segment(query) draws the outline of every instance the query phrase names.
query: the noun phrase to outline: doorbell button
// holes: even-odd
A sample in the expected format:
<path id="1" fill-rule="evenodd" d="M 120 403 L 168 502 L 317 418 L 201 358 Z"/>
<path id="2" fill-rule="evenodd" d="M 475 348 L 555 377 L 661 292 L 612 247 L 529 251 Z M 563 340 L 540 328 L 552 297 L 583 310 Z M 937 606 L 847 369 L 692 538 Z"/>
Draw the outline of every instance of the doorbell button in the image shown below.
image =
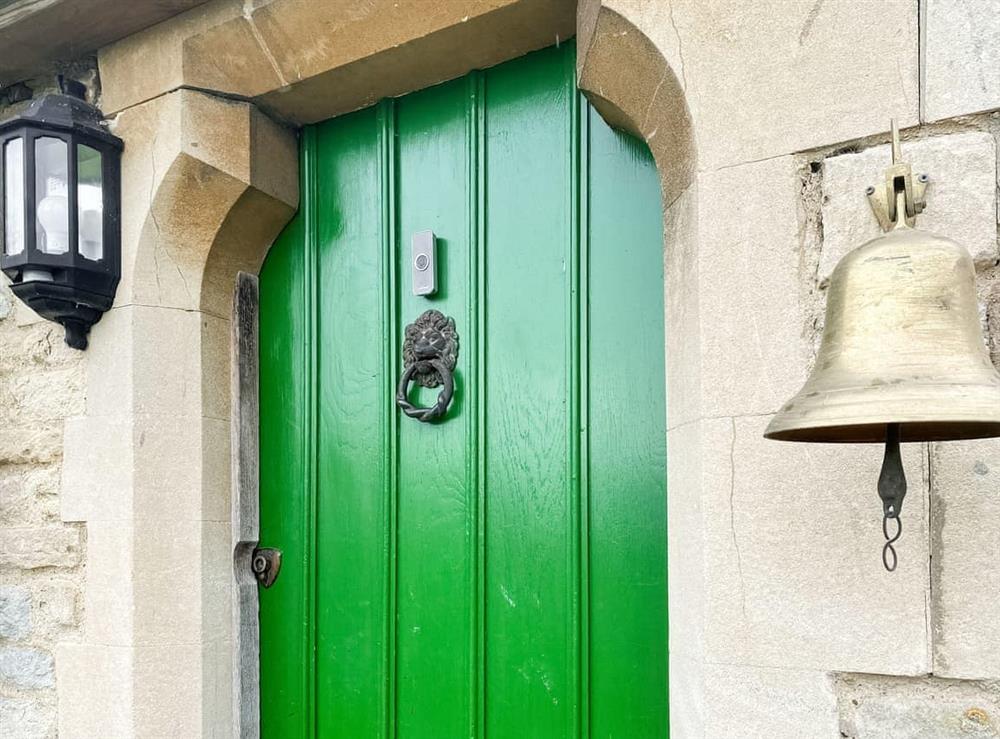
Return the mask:
<path id="1" fill-rule="evenodd" d="M 426 296 L 435 293 L 437 289 L 436 260 L 435 254 L 436 237 L 431 230 L 414 233 L 411 242 L 412 255 L 411 268 L 412 291 L 415 296 Z"/>

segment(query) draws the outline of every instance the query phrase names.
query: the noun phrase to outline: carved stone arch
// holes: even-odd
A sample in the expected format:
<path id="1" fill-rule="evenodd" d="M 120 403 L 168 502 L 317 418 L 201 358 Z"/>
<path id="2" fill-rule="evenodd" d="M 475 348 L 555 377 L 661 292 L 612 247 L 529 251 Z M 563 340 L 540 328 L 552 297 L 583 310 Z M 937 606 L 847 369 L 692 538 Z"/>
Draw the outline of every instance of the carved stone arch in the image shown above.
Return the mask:
<path id="1" fill-rule="evenodd" d="M 692 183 L 696 169 L 696 151 L 692 121 L 681 80 L 673 65 L 643 29 L 642 13 L 615 8 L 621 3 L 586 0 L 580 4 L 578 15 L 578 84 L 605 120 L 614 127 L 625 130 L 646 141 L 655 159 L 661 178 L 665 204 L 670 204 Z"/>
<path id="2" fill-rule="evenodd" d="M 119 114 L 115 130 L 132 145 L 126 151 L 124 166 L 126 183 L 133 183 L 126 196 L 147 201 L 124 211 L 123 242 L 127 245 L 118 302 L 205 311 L 220 317 L 229 317 L 232 277 L 239 268 L 255 270 L 274 239 L 298 205 L 298 166 L 295 134 L 264 115 L 252 103 L 230 100 L 192 90 L 179 90 Z M 221 273 L 231 273 L 226 281 Z"/>
<path id="3" fill-rule="evenodd" d="M 344 24 L 346 1 L 317 4 L 305 0 L 235 3 L 218 1 L 116 44 L 100 54 L 105 106 L 126 146 L 123 162 L 123 277 L 116 305 L 95 328 L 88 359 L 88 414 L 68 425 L 66 451 L 70 478 L 64 480 L 64 517 L 88 522 L 86 619 L 82 642 L 64 646 L 59 657 L 60 728 L 72 735 L 217 736 L 231 731 L 232 659 L 229 595 L 232 567 L 229 512 L 230 437 L 229 345 L 232 292 L 239 269 L 257 273 L 270 245 L 298 205 L 298 158 L 294 131 L 274 121 L 311 122 L 509 59 L 572 36 L 574 3 L 569 0 L 481 0 L 441 5 L 429 15 L 421 3 L 401 4 L 378 0 Z M 627 4 L 587 0 L 578 9 L 579 84 L 608 121 L 647 140 L 660 172 L 665 208 L 670 434 L 696 416 L 700 395 L 693 133 L 680 79 Z M 697 514 L 698 488 L 684 485 L 670 465 L 671 519 Z M 113 438 L 115 455 L 128 460 L 129 474 L 120 474 L 121 465 L 88 465 L 89 438 Z M 700 576 L 693 556 L 671 549 L 671 602 L 678 586 Z M 669 441 L 677 458 L 698 459 L 697 438 L 681 434 Z M 671 692 L 696 690 L 695 676 L 673 668 Z M 320 31 L 336 21 L 345 45 L 332 47 Z M 673 712 L 679 736 L 697 723 Z M 695 463 L 688 461 L 681 472 L 696 476 Z M 672 625 L 672 641 L 686 632 Z"/>

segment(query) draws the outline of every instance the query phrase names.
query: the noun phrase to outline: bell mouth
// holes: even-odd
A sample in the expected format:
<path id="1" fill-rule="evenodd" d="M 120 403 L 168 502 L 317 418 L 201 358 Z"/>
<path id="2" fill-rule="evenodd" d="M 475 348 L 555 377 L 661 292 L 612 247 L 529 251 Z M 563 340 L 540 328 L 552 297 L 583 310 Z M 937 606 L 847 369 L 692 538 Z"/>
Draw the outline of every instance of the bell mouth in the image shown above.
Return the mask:
<path id="1" fill-rule="evenodd" d="M 917 421 L 897 421 L 887 420 L 886 422 L 770 429 L 763 435 L 771 440 L 817 443 L 884 443 L 886 439 L 886 428 L 889 423 L 899 422 L 901 443 L 981 439 L 1000 436 L 1000 422 L 993 421 L 945 420 Z"/>

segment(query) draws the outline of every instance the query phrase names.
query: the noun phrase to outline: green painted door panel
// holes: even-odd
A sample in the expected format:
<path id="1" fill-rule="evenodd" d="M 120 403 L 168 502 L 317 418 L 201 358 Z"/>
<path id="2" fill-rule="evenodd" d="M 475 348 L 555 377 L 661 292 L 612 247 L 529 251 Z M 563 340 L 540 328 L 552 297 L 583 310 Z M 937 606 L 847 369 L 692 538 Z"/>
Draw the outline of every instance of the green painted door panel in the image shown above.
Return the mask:
<path id="1" fill-rule="evenodd" d="M 266 738 L 617 737 L 667 737 L 666 479 L 661 222 L 658 177 L 646 146 L 609 129 L 574 87 L 575 48 L 570 43 L 308 128 L 302 143 L 302 209 L 274 245 L 261 272 L 261 541 L 284 550 L 282 576 L 261 595 L 262 734 Z M 461 340 L 454 402 L 444 422 L 424 425 L 401 415 L 393 405 L 403 327 L 431 306 L 454 318 Z M 412 296 L 409 271 L 410 237 L 424 228 L 436 232 L 439 292 L 429 298 Z M 438 390 L 420 390 L 411 397 L 430 404 Z"/>

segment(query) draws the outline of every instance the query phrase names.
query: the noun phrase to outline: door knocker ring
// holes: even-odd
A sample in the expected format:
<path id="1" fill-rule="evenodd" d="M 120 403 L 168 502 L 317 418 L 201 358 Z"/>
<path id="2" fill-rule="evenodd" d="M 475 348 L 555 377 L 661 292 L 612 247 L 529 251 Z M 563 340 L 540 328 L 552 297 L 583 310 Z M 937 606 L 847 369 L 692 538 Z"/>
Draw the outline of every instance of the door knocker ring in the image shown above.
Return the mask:
<path id="1" fill-rule="evenodd" d="M 403 348 L 404 371 L 397 386 L 396 402 L 406 415 L 422 422 L 429 422 L 443 417 L 447 411 L 454 394 L 454 383 L 453 372 L 456 366 L 459 347 L 459 338 L 455 328 L 454 320 L 435 310 L 427 310 L 416 321 L 406 327 Z M 429 388 L 443 386 L 436 403 L 428 408 L 414 406 L 408 399 L 410 382 Z"/>

